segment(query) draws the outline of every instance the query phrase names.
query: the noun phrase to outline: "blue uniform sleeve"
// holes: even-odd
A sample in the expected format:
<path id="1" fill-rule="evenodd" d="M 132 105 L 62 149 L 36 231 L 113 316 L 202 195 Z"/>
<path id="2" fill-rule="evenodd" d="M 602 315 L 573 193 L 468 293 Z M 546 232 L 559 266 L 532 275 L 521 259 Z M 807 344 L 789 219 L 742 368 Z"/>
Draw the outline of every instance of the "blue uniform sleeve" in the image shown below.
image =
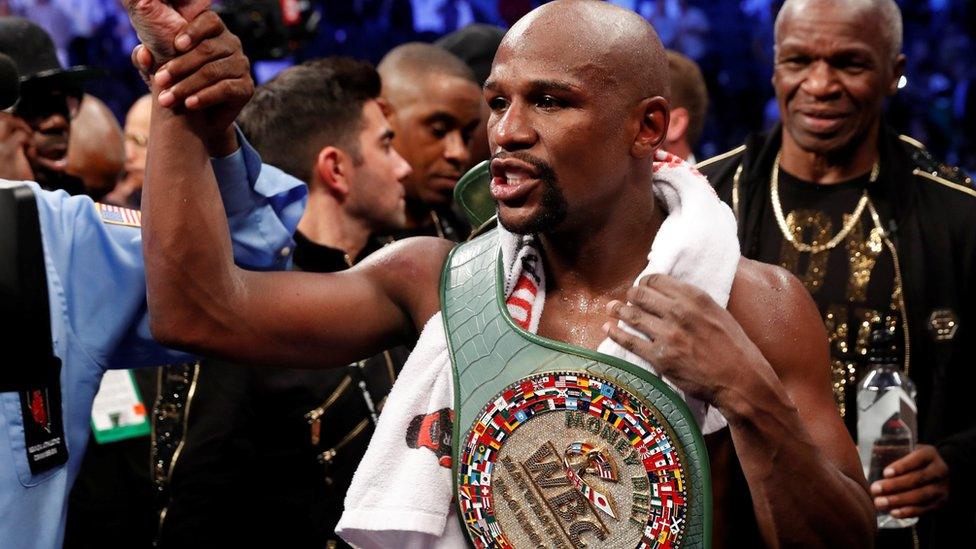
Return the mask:
<path id="1" fill-rule="evenodd" d="M 293 235 L 304 210 L 307 192 L 305 184 L 275 167 L 263 164 L 259 156 L 238 130 L 238 138 L 242 145 L 236 152 L 227 157 L 211 160 L 220 189 L 232 234 L 235 260 L 239 266 L 253 270 L 281 270 L 287 267 L 294 246 Z"/>
<path id="2" fill-rule="evenodd" d="M 57 317 L 64 320 L 64 337 L 75 338 L 93 361 L 105 368 L 128 368 L 166 364 L 188 359 L 186 355 L 161 347 L 152 339 L 149 329 L 141 232 L 139 228 L 105 222 L 88 197 L 71 197 L 64 193 L 36 190 L 49 277 L 53 326 Z M 303 211 L 306 191 L 303 183 L 269 166 L 263 166 L 257 153 L 241 138 L 242 148 L 230 156 L 212 161 L 227 211 L 236 261 L 243 267 L 253 269 L 275 269 L 287 266 L 293 246 L 292 234 Z"/>

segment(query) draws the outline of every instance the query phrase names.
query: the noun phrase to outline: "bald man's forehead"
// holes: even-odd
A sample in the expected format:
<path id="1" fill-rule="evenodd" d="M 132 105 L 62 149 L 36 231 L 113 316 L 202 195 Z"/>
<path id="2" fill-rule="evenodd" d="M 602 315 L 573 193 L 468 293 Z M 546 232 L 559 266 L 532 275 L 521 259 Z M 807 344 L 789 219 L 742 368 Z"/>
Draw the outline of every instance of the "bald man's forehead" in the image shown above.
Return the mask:
<path id="1" fill-rule="evenodd" d="M 608 62 L 607 53 L 584 48 L 553 48 L 543 41 L 525 41 L 517 48 L 505 45 L 499 48 L 488 81 L 498 83 L 518 77 L 529 79 L 556 79 L 568 81 L 585 88 L 616 88 L 626 76 L 617 64 Z"/>
<path id="2" fill-rule="evenodd" d="M 609 62 L 619 62 L 621 42 L 634 41 L 636 37 L 633 25 L 627 25 L 610 17 L 598 17 L 589 10 L 564 9 L 560 10 L 547 10 L 540 8 L 518 21 L 504 37 L 499 49 L 522 55 L 531 55 L 541 60 L 563 62 L 567 67 L 585 64 L 605 64 Z"/>
<path id="3" fill-rule="evenodd" d="M 879 53 L 886 53 L 893 56 L 899 53 L 901 38 L 900 16 L 897 12 L 897 7 L 886 7 L 885 0 L 790 0 L 785 4 L 777 18 L 774 37 L 778 47 L 790 36 L 795 37 L 798 30 L 806 31 L 813 28 L 839 32 L 850 36 Z M 889 9 L 896 11 L 888 13 Z M 897 22 L 891 19 L 897 17 Z"/>
<path id="4" fill-rule="evenodd" d="M 888 47 L 881 23 L 877 18 L 862 17 L 865 7 L 849 6 L 834 9 L 832 2 L 811 5 L 807 10 L 793 10 L 782 19 L 776 33 L 776 45 L 778 49 L 811 48 L 829 50 L 865 50 L 877 55 L 883 54 Z"/>
<path id="5" fill-rule="evenodd" d="M 631 11 L 601 2 L 569 1 L 555 1 L 538 8 L 516 23 L 506 35 L 496 55 L 495 65 L 525 62 L 537 69 L 559 71 L 583 82 L 613 88 L 629 87 L 640 97 L 667 94 L 669 78 L 664 50 L 655 32 L 645 20 Z"/>
<path id="6" fill-rule="evenodd" d="M 779 18 L 779 31 L 786 31 L 789 27 L 798 24 L 812 24 L 838 26 L 863 25 L 870 23 L 864 4 L 830 1 L 810 2 L 803 0 L 786 4 Z M 776 39 L 782 39 L 777 34 Z"/>
<path id="7" fill-rule="evenodd" d="M 395 110 L 406 108 L 414 104 L 430 102 L 434 97 L 449 98 L 464 102 L 470 102 L 480 106 L 481 100 L 481 94 L 478 85 L 472 81 L 455 76 L 433 72 L 427 74 L 422 78 L 402 78 L 383 82 L 382 96 Z"/>

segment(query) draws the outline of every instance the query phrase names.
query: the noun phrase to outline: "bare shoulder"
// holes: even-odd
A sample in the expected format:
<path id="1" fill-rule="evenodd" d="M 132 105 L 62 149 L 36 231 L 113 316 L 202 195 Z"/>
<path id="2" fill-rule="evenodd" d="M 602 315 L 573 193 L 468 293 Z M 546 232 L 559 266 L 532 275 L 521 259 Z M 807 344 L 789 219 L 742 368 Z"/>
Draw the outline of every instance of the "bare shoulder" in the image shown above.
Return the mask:
<path id="1" fill-rule="evenodd" d="M 815 445 L 848 477 L 866 489 L 864 478 L 855 448 L 836 409 L 831 387 L 828 339 L 821 316 L 813 300 L 800 280 L 781 267 L 741 259 L 733 287 L 728 309 L 775 371 Z"/>
<path id="2" fill-rule="evenodd" d="M 412 237 L 395 242 L 372 254 L 357 267 L 380 285 L 386 293 L 413 319 L 415 327 L 419 330 L 433 314 L 439 310 L 439 283 L 444 264 L 448 255 L 455 243 L 444 239 L 429 237 Z"/>
<path id="3" fill-rule="evenodd" d="M 453 247 L 455 243 L 444 239 L 432 237 L 413 237 L 394 242 L 371 255 L 361 263 L 361 267 L 380 274 L 385 278 L 398 280 L 402 283 L 408 284 L 425 280 L 432 276 L 438 277 L 448 254 Z"/>
<path id="4" fill-rule="evenodd" d="M 828 357 L 827 337 L 818 309 L 801 281 L 788 271 L 780 267 L 743 258 L 738 267 L 731 294 L 728 309 L 780 376 L 798 373 L 792 370 L 814 364 L 819 365 L 826 364 Z"/>

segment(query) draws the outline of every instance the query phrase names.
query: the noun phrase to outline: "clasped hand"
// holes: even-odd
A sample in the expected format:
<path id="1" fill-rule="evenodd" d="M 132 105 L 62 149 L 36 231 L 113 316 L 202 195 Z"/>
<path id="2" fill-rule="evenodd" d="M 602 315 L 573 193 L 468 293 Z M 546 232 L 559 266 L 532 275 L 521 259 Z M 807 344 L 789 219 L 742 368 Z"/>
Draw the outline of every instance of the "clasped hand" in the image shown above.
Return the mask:
<path id="1" fill-rule="evenodd" d="M 173 108 L 182 107 L 190 111 L 198 111 L 203 118 L 199 126 L 208 146 L 226 137 L 228 129 L 253 94 L 254 84 L 250 74 L 250 64 L 243 52 L 240 40 L 228 31 L 220 17 L 209 9 L 209 1 L 197 1 L 169 3 L 158 0 L 123 0 L 142 43 L 132 51 L 132 61 L 158 94 L 158 101 L 161 106 Z"/>
<path id="2" fill-rule="evenodd" d="M 666 275 L 647 275 L 626 293 L 627 302 L 613 301 L 607 305 L 608 312 L 613 321 L 604 324 L 604 330 L 612 340 L 651 363 L 660 375 L 667 378 L 685 393 L 721 408 L 728 389 L 759 368 L 771 369 L 759 350 L 728 311 L 720 306 L 704 291 Z M 645 335 L 647 340 L 624 330 L 616 321 L 623 321 L 635 330 Z"/>

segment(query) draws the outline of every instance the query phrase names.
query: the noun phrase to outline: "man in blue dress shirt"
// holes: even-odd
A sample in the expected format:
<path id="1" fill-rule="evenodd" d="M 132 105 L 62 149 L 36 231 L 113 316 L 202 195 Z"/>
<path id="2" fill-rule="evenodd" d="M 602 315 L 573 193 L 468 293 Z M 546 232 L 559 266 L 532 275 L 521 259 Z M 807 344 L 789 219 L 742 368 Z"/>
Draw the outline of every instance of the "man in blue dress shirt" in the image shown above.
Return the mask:
<path id="1" fill-rule="evenodd" d="M 60 360 L 60 402 L 49 402 L 57 398 L 57 391 L 9 391 L 0 393 L 0 546 L 12 549 L 61 547 L 63 537 L 67 497 L 82 460 L 90 430 L 91 405 L 106 369 L 156 365 L 186 360 L 186 355 L 163 348 L 153 341 L 148 328 L 145 279 L 138 211 L 102 207 L 86 197 L 72 197 L 62 191 L 44 191 L 35 182 L 16 182 L 0 179 L 1 188 L 20 187 L 19 192 L 30 191 L 35 198 L 46 282 L 53 356 Z M 249 269 L 278 269 L 286 266 L 293 244 L 291 236 L 303 211 L 306 191 L 302 183 L 272 167 L 261 164 L 260 158 L 239 135 L 230 130 L 211 147 L 212 165 L 220 183 L 221 194 L 234 242 L 234 256 L 238 264 Z M 218 81 L 231 81 L 222 89 L 211 82 L 195 84 L 206 93 L 221 89 L 249 95 L 254 88 L 245 69 L 241 72 L 216 71 Z M 63 441 L 34 445 L 28 435 L 40 423 L 53 441 L 60 431 L 55 411 L 60 403 L 63 426 Z M 197 48 L 183 55 L 203 61 L 204 51 L 219 52 L 229 35 L 221 26 L 219 35 L 211 31 L 209 48 Z M 7 350 L 6 368 L 31 368 L 31 357 L 18 356 L 17 349 Z M 227 129 L 237 112 L 215 117 Z M 236 66 L 247 66 L 239 51 Z M 212 28 L 216 23 L 211 18 L 206 23 Z"/>

